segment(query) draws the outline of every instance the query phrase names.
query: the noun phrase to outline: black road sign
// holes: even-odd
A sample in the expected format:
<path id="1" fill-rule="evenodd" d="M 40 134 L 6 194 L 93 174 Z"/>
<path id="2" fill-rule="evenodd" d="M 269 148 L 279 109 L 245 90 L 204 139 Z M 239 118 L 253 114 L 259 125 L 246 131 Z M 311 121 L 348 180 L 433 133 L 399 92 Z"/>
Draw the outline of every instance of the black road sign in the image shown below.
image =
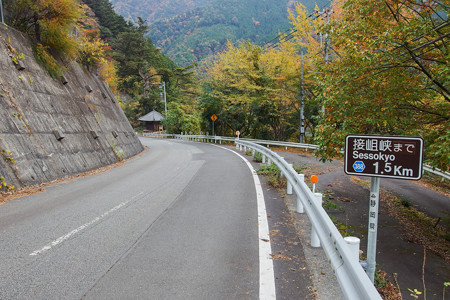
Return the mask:
<path id="1" fill-rule="evenodd" d="M 419 180 L 422 174 L 423 152 L 423 140 L 418 137 L 375 136 L 351 135 L 346 136 L 345 161 L 345 173 L 352 175 L 360 175 L 395 178 L 402 179 Z"/>

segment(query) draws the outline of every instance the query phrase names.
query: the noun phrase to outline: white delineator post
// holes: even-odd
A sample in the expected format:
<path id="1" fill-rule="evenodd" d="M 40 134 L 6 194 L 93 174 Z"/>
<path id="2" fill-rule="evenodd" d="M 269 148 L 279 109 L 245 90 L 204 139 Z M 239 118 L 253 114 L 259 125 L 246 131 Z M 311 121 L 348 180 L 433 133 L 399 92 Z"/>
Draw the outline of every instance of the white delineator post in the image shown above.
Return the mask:
<path id="1" fill-rule="evenodd" d="M 301 199 L 301 195 L 297 194 L 297 207 L 296 209 L 297 213 L 304 213 L 304 208 Z M 298 174 L 297 177 L 299 182 L 304 182 L 304 174 Z"/>
<path id="2" fill-rule="evenodd" d="M 314 226 L 312 226 L 311 231 L 311 246 L 314 247 L 319 247 L 321 246 L 319 237 L 318 236 L 316 230 Z M 322 194 L 320 193 L 314 193 L 315 198 L 314 200 L 321 205 L 322 205 Z"/>
<path id="3" fill-rule="evenodd" d="M 349 247 L 351 254 L 353 258 L 356 262 L 359 262 L 360 248 L 360 239 L 356 237 L 349 236 L 344 238 L 345 241 Z"/>
<path id="4" fill-rule="evenodd" d="M 293 191 L 293 189 L 292 185 L 288 179 L 287 184 L 287 189 L 286 193 L 289 195 L 292 195 Z M 293 167 L 293 164 L 288 164 L 292 167 Z"/>

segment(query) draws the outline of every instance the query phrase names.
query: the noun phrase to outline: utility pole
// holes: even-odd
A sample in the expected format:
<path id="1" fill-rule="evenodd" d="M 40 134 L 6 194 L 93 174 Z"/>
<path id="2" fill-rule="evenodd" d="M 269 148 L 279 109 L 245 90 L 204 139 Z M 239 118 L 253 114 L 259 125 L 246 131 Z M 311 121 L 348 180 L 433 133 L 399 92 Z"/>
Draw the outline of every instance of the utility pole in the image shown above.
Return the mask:
<path id="1" fill-rule="evenodd" d="M 0 4 L 1 20 L 2 24 L 5 24 L 4 19 L 4 12 L 3 7 L 2 0 L 0 0 Z"/>
<path id="2" fill-rule="evenodd" d="M 158 85 L 160 92 L 162 88 L 162 91 L 159 95 L 163 97 L 163 100 L 160 102 L 164 102 L 165 112 L 165 117 L 167 120 L 167 108 L 166 93 L 166 89 L 165 82 L 161 82 L 159 83 L 152 83 L 152 85 Z M 166 130 L 167 132 L 167 127 Z"/>
<path id="3" fill-rule="evenodd" d="M 165 107 L 165 116 L 167 119 L 167 108 L 166 93 L 166 89 L 165 82 L 160 83 L 162 84 L 163 90 L 163 99 Z"/>
<path id="4" fill-rule="evenodd" d="M 325 41 L 324 50 L 324 56 L 325 64 L 327 64 L 329 60 L 329 44 L 328 33 L 326 33 L 324 37 Z M 333 12 L 334 11 L 330 8 L 325 8 L 323 13 L 325 13 L 326 20 L 326 24 L 329 24 L 330 18 L 330 16 Z"/>
<path id="5" fill-rule="evenodd" d="M 304 133 L 305 133 L 304 122 L 304 108 L 303 89 L 303 50 L 301 50 L 301 73 L 300 92 L 300 143 L 303 143 Z"/>
<path id="6" fill-rule="evenodd" d="M 323 36 L 321 32 L 320 35 L 320 40 L 321 48 L 323 43 L 324 45 L 324 63 L 325 65 L 328 64 L 329 60 L 329 44 L 328 33 L 325 33 Z M 329 24 L 330 18 L 330 16 L 333 12 L 334 11 L 330 8 L 326 8 L 319 14 L 321 15 L 325 14 L 326 22 L 326 24 Z M 326 106 L 322 105 L 322 114 L 325 114 L 325 107 Z"/>

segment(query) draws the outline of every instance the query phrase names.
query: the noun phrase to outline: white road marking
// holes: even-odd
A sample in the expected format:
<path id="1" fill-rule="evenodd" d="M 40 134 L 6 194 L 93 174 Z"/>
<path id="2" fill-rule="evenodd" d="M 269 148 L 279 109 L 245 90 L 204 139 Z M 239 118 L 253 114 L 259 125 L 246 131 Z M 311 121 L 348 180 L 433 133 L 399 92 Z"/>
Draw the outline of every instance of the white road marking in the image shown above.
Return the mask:
<path id="1" fill-rule="evenodd" d="M 112 213 L 118 210 L 137 198 L 143 194 L 143 192 L 137 194 L 127 201 L 123 202 L 104 213 L 90 221 L 91 222 L 86 223 L 66 234 L 58 238 L 45 246 L 39 250 L 37 250 L 29 254 L 31 256 L 36 256 L 45 252 L 62 243 L 68 239 L 75 234 L 81 231 L 98 222 L 106 217 Z"/>
<path id="2" fill-rule="evenodd" d="M 273 261 L 271 256 L 272 252 L 269 231 L 268 221 L 263 192 L 259 178 L 256 172 L 250 162 L 245 157 L 234 151 L 224 147 L 216 146 L 217 147 L 227 150 L 237 155 L 244 160 L 252 173 L 256 191 L 257 198 L 258 216 L 259 247 L 259 252 L 260 278 L 259 299 L 276 299 L 275 283 Z"/>

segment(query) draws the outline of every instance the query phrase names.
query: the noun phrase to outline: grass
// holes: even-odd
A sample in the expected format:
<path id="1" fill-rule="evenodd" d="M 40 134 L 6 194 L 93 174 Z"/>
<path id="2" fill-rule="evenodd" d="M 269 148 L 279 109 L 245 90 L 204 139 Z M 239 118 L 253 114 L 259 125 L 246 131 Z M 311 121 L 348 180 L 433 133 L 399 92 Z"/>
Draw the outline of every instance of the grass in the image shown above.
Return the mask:
<path id="1" fill-rule="evenodd" d="M 273 187 L 279 189 L 283 189 L 286 187 L 287 183 L 286 178 L 281 176 L 281 172 L 279 168 L 274 164 L 273 163 L 269 165 L 264 165 L 259 169 L 257 171 L 258 174 L 264 175 L 267 179 L 268 183 Z"/>
<path id="2" fill-rule="evenodd" d="M 448 195 L 450 195 L 450 181 L 446 180 L 442 181 L 442 177 L 428 172 L 425 172 L 422 177 L 422 178 L 419 182 L 419 184 L 422 184 L 429 188 L 441 193 Z"/>
<path id="3" fill-rule="evenodd" d="M 381 196 L 381 200 L 387 207 L 387 212 L 398 221 L 402 225 L 406 232 L 406 236 L 408 241 L 424 246 L 427 250 L 432 252 L 443 258 L 448 262 L 450 261 L 450 235 L 449 231 L 450 225 L 450 214 L 446 213 L 442 219 L 435 219 L 427 216 L 413 207 L 408 199 L 398 197 L 389 192 L 382 190 Z M 352 176 L 352 181 L 368 188 L 370 187 L 370 182 Z M 440 190 L 445 189 L 445 183 L 442 183 L 439 179 L 434 183 L 441 183 Z"/>

